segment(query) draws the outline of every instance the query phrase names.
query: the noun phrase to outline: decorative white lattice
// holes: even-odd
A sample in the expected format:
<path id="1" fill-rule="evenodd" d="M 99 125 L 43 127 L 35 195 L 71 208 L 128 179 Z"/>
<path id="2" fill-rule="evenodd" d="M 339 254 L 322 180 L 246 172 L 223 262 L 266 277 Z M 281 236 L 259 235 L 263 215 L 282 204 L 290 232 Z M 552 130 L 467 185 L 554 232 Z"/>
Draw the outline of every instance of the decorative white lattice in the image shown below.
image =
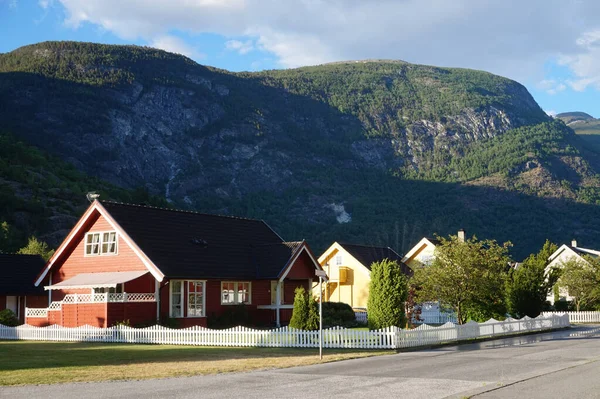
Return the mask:
<path id="1" fill-rule="evenodd" d="M 155 294 L 153 293 L 126 293 L 126 301 L 129 302 L 154 302 L 155 300 Z"/>
<path id="2" fill-rule="evenodd" d="M 46 318 L 48 315 L 48 309 L 46 308 L 26 308 L 26 317 L 33 318 Z"/>

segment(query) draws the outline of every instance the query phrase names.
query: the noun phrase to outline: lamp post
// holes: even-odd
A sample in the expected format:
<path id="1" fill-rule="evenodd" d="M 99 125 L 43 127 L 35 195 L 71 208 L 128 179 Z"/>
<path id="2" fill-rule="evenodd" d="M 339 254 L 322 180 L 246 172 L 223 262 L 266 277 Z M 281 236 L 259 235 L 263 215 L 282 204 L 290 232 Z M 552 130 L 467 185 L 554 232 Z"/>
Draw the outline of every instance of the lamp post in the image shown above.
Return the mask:
<path id="1" fill-rule="evenodd" d="M 323 336 L 323 318 L 322 311 L 323 291 L 322 286 L 323 280 L 327 281 L 327 276 L 324 270 L 316 270 L 315 275 L 319 277 L 319 291 L 320 295 L 319 306 L 319 315 L 320 319 L 319 324 L 319 356 L 322 361 Z"/>

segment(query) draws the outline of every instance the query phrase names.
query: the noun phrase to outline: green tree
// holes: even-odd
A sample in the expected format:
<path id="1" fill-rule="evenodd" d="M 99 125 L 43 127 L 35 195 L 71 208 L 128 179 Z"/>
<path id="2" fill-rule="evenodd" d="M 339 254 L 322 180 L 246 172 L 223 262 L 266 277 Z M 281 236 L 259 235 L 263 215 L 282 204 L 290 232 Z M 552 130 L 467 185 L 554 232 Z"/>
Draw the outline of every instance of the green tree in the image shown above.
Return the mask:
<path id="1" fill-rule="evenodd" d="M 370 329 L 378 329 L 393 326 L 404 327 L 406 323 L 405 312 L 405 302 L 408 296 L 408 281 L 397 262 L 385 259 L 379 262 L 376 262 L 371 265 L 371 278 L 369 286 L 369 295 L 367 304 L 368 312 L 368 325 Z"/>
<path id="2" fill-rule="evenodd" d="M 18 254 L 39 255 L 45 260 L 49 260 L 52 255 L 53 255 L 55 251 L 49 247 L 47 243 L 39 241 L 37 238 L 33 236 L 29 238 L 28 244 L 17 252 Z"/>
<path id="3" fill-rule="evenodd" d="M 459 324 L 463 324 L 469 319 L 480 320 L 492 317 L 502 317 L 505 310 L 504 289 L 507 268 L 509 264 L 508 249 L 511 245 L 509 241 L 500 246 L 495 240 L 485 240 L 479 241 L 475 236 L 463 242 L 456 235 L 447 238 L 439 237 L 440 242 L 435 251 L 435 259 L 430 266 L 425 266 L 415 270 L 414 284 L 419 287 L 418 297 L 421 302 L 438 301 L 444 306 L 450 308 L 456 313 Z"/>
<path id="4" fill-rule="evenodd" d="M 556 245 L 547 240 L 541 249 L 537 254 L 532 254 L 521 263 L 516 270 L 512 272 L 507 280 L 506 291 L 507 306 L 510 314 L 516 317 L 520 318 L 524 316 L 537 317 L 542 311 L 549 292 L 555 283 L 557 278 L 555 272 L 546 273 L 546 267 L 548 263 L 548 259 L 557 249 Z"/>
<path id="5" fill-rule="evenodd" d="M 567 289 L 569 296 L 573 297 L 573 304 L 575 305 L 576 311 L 580 311 L 582 307 L 584 308 L 591 308 L 600 302 L 600 261 L 587 257 L 585 262 L 573 260 L 564 263 L 562 269 L 561 275 L 558 282 L 558 285 Z"/>
<path id="6" fill-rule="evenodd" d="M 293 311 L 289 326 L 298 329 L 306 329 L 310 311 L 309 306 L 308 296 L 305 289 L 303 287 L 299 287 L 295 289 L 294 306 Z"/>
<path id="7" fill-rule="evenodd" d="M 11 230 L 9 224 L 5 221 L 0 223 L 0 253 L 4 252 L 8 252 L 8 248 L 10 247 L 11 241 Z"/>

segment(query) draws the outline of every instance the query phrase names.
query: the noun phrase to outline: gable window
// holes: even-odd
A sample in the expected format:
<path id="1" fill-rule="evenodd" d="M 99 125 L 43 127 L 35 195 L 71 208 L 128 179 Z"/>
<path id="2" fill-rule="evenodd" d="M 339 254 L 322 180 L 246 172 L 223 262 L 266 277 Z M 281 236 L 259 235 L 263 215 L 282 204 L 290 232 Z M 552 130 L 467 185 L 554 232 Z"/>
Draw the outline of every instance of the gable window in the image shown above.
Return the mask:
<path id="1" fill-rule="evenodd" d="M 188 290 L 187 317 L 204 317 L 204 281 L 187 281 Z"/>
<path id="2" fill-rule="evenodd" d="M 251 282 L 221 282 L 221 303 L 226 305 L 229 304 L 251 304 Z"/>
<path id="3" fill-rule="evenodd" d="M 85 240 L 85 256 L 117 254 L 117 237 L 116 232 L 95 232 L 93 233 L 87 233 Z"/>
<path id="4" fill-rule="evenodd" d="M 338 266 L 342 265 L 342 255 L 337 255 L 335 259 L 336 265 Z"/>

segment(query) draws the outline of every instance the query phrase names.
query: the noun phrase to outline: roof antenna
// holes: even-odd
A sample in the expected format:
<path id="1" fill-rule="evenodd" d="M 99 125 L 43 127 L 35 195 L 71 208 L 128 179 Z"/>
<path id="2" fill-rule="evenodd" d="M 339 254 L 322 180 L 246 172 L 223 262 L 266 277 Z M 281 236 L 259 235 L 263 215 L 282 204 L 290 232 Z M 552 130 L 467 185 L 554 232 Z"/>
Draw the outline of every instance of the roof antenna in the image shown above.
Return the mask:
<path id="1" fill-rule="evenodd" d="M 86 197 L 91 204 L 92 202 L 100 197 L 100 194 L 99 194 L 95 192 L 88 192 L 86 195 Z"/>

